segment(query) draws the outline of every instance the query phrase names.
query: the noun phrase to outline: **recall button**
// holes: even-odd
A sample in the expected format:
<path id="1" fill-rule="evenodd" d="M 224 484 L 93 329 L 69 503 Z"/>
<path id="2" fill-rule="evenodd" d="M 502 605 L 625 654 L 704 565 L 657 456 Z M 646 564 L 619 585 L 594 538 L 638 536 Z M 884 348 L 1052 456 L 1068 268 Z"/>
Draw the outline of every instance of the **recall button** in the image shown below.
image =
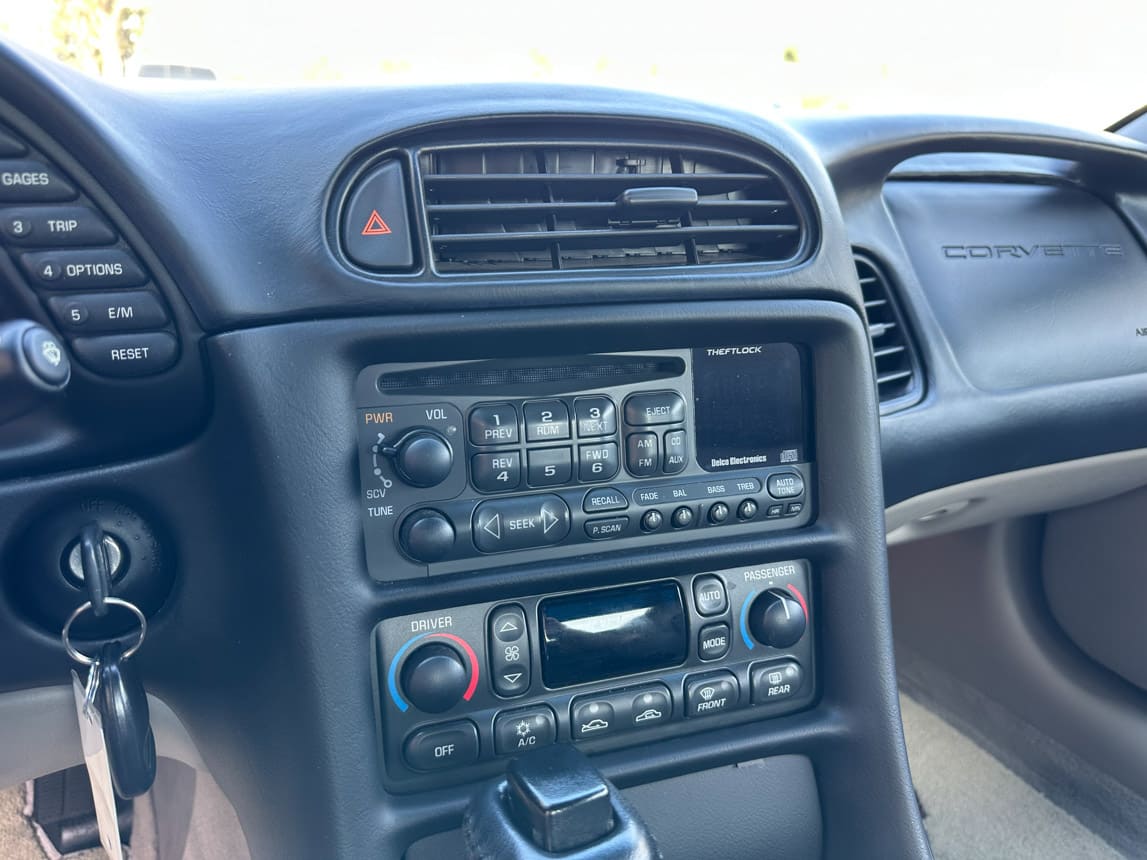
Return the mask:
<path id="1" fill-rule="evenodd" d="M 130 378 L 151 375 L 164 371 L 174 364 L 178 356 L 178 342 L 171 334 L 161 332 L 77 338 L 72 341 L 73 352 L 80 362 L 94 372 L 111 377 Z"/>
<path id="2" fill-rule="evenodd" d="M 404 744 L 404 756 L 407 763 L 413 770 L 430 771 L 462 766 L 475 762 L 479 756 L 479 745 L 476 727 L 469 720 L 461 720 L 456 722 L 441 724 L 420 729 L 411 734 Z"/>
<path id="3" fill-rule="evenodd" d="M 629 518 L 625 516 L 593 520 L 585 522 L 585 531 L 588 537 L 593 540 L 601 540 L 617 538 L 623 535 L 628 528 Z"/>
<path id="4" fill-rule="evenodd" d="M 587 513 L 608 512 L 624 510 L 629 506 L 625 495 L 615 488 L 600 488 L 589 491 L 586 495 L 583 502 L 583 510 Z"/>
<path id="5" fill-rule="evenodd" d="M 685 683 L 686 705 L 686 717 L 710 716 L 735 709 L 739 702 L 739 686 L 734 674 L 723 672 L 698 678 L 688 678 Z"/>
<path id="6" fill-rule="evenodd" d="M 560 497 L 553 495 L 537 495 L 487 501 L 477 505 L 473 520 L 473 540 L 478 550 L 485 553 L 495 553 L 558 544 L 569 534 L 571 526 L 570 509 Z"/>

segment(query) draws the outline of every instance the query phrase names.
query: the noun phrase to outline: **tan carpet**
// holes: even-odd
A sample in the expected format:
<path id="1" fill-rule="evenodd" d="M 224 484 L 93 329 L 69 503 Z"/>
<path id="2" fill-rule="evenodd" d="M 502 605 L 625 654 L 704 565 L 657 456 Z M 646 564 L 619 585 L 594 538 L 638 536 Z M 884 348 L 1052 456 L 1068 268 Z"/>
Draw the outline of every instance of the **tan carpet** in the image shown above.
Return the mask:
<path id="1" fill-rule="evenodd" d="M 1054 804 L 951 725 L 906 696 L 900 696 L 906 742 L 912 776 L 926 816 L 924 822 L 937 860 L 1116 860 L 1123 856 L 1061 808 Z"/>

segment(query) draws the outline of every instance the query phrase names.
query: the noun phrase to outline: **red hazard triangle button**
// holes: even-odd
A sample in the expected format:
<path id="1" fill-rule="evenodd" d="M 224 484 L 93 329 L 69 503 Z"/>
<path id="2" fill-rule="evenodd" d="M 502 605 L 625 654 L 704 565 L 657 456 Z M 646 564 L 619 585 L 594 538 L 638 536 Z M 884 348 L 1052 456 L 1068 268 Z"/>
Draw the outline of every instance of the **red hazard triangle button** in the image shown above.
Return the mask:
<path id="1" fill-rule="evenodd" d="M 371 213 L 360 235 L 369 236 L 389 234 L 393 232 L 375 208 Z"/>

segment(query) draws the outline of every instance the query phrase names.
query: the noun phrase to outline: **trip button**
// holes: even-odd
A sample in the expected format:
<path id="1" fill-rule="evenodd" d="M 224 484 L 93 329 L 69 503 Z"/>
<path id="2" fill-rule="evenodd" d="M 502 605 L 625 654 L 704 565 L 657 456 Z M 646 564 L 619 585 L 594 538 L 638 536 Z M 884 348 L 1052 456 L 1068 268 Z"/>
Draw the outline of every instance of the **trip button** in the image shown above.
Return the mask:
<path id="1" fill-rule="evenodd" d="M 54 318 L 61 327 L 72 332 L 114 332 L 162 328 L 168 321 L 167 313 L 156 295 L 148 291 L 131 291 L 91 294 L 81 294 L 66 296 L 52 296 L 49 300 L 49 307 Z"/>
<path id="2" fill-rule="evenodd" d="M 479 504 L 475 510 L 473 522 L 473 539 L 477 549 L 485 554 L 552 545 L 561 542 L 568 534 L 571 527 L 571 515 L 568 507 L 560 497 L 552 495 L 543 495 L 491 500 Z"/>
<path id="3" fill-rule="evenodd" d="M 672 699 L 667 688 L 657 685 L 636 691 L 630 707 L 631 719 L 634 728 L 649 728 L 669 721 L 672 716 Z"/>
<path id="4" fill-rule="evenodd" d="M 706 625 L 698 634 L 698 653 L 701 660 L 706 661 L 716 660 L 725 656 L 730 648 L 730 627 L 724 623 Z"/>
<path id="5" fill-rule="evenodd" d="M 355 186 L 343 214 L 341 226 L 343 245 L 347 255 L 352 261 L 365 268 L 380 270 L 409 269 L 414 263 L 403 168 L 398 160 L 389 160 L 380 164 Z"/>
<path id="6" fill-rule="evenodd" d="M 527 477 L 528 483 L 534 487 L 556 486 L 570 482 L 572 475 L 572 450 L 568 447 L 547 449 L 527 449 L 528 472 Z"/>
<path id="7" fill-rule="evenodd" d="M 629 518 L 624 516 L 586 521 L 585 526 L 586 535 L 592 540 L 602 540 L 620 537 L 628 530 Z"/>
<path id="8" fill-rule="evenodd" d="M 662 469 L 665 474 L 675 474 L 683 471 L 688 461 L 686 432 L 682 430 L 675 430 L 664 433 L 663 460 Z"/>
<path id="9" fill-rule="evenodd" d="M 475 407 L 471 412 L 469 419 L 470 442 L 477 446 L 504 445 L 517 443 L 518 439 L 518 425 L 516 408 L 509 404 L 486 404 Z"/>
<path id="10" fill-rule="evenodd" d="M 178 341 L 170 334 L 161 332 L 76 338 L 71 342 L 74 355 L 85 366 L 94 372 L 111 377 L 132 378 L 150 375 L 164 371 L 174 364 L 178 356 Z"/>
<path id="11" fill-rule="evenodd" d="M 471 474 L 474 487 L 485 492 L 495 492 L 513 489 L 519 487 L 521 476 L 520 455 L 518 451 L 507 451 L 505 452 L 483 453 L 473 455 L 471 462 Z"/>
<path id="12" fill-rule="evenodd" d="M 767 478 L 766 485 L 769 495 L 778 500 L 793 498 L 801 495 L 804 491 L 804 481 L 802 476 L 796 473 L 781 473 L 771 475 Z"/>
<path id="13" fill-rule="evenodd" d="M 612 704 L 608 700 L 600 699 L 576 700 L 571 707 L 572 733 L 574 739 L 585 739 L 603 736 L 614 733 L 619 729 Z"/>
<path id="14" fill-rule="evenodd" d="M 626 423 L 632 426 L 644 426 L 684 422 L 685 414 L 685 407 L 683 399 L 676 392 L 664 391 L 633 394 L 625 401 L 624 412 Z"/>
<path id="15" fill-rule="evenodd" d="M 628 509 L 628 503 L 625 495 L 615 488 L 600 488 L 591 490 L 586 493 L 583 503 L 583 510 L 587 513 L 610 512 Z"/>
<path id="16" fill-rule="evenodd" d="M 51 247 L 64 246 L 94 246 L 112 244 L 118 239 L 115 231 L 91 208 L 84 206 L 39 206 L 33 207 L 6 209 L 0 216 L 0 229 L 10 242 L 23 245 Z"/>
<path id="17" fill-rule="evenodd" d="M 753 666 L 751 670 L 751 696 L 753 704 L 767 704 L 787 699 L 795 696 L 800 692 L 803 682 L 803 672 L 798 662 L 790 660 L 778 663 Z"/>
<path id="18" fill-rule="evenodd" d="M 714 576 L 701 576 L 694 580 L 693 587 L 694 597 L 697 610 L 702 616 L 715 616 L 723 614 L 727 608 L 727 598 L 724 584 L 722 580 Z"/>
<path id="19" fill-rule="evenodd" d="M 118 248 L 106 248 L 28 253 L 21 256 L 21 263 L 32 280 L 39 286 L 52 289 L 81 289 L 120 288 L 142 286 L 147 282 L 147 275 L 136 259 L 128 253 Z"/>
<path id="20" fill-rule="evenodd" d="M 426 727 L 413 732 L 404 743 L 404 759 L 413 770 L 431 771 L 463 766 L 475 762 L 479 756 L 479 747 L 477 729 L 468 719 Z"/>
<path id="21" fill-rule="evenodd" d="M 739 686 L 735 676 L 727 671 L 698 678 L 687 678 L 685 683 L 686 717 L 701 717 L 714 715 L 735 709 L 739 703 Z"/>
<path id="22" fill-rule="evenodd" d="M 611 442 L 602 444 L 590 445 L 580 445 L 578 449 L 578 462 L 579 480 L 585 482 L 610 480 L 615 476 L 619 468 L 618 457 L 618 448 L 616 443 Z"/>
<path id="23" fill-rule="evenodd" d="M 496 755 L 514 755 L 556 742 L 557 726 L 555 715 L 549 707 L 543 705 L 538 707 L 496 715 L 494 723 L 494 741 Z"/>
<path id="24" fill-rule="evenodd" d="M 569 414 L 565 403 L 554 400 L 529 402 L 523 406 L 523 415 L 525 423 L 526 442 L 535 442 L 570 439 Z"/>
<path id="25" fill-rule="evenodd" d="M 53 168 L 35 160 L 0 160 L 0 203 L 21 202 L 59 202 L 73 199 L 76 195 L 75 189 Z"/>
<path id="26" fill-rule="evenodd" d="M 613 402 L 607 397 L 585 397 L 574 399 L 574 412 L 578 435 L 582 437 L 609 436 L 614 434 L 617 429 L 616 411 Z"/>

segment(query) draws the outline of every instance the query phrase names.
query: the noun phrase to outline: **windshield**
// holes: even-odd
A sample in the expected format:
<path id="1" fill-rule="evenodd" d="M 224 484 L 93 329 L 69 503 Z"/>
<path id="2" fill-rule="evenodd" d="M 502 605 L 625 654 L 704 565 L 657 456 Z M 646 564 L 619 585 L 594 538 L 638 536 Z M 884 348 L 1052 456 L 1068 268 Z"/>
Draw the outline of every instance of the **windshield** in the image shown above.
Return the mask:
<path id="1" fill-rule="evenodd" d="M 1141 70 L 1147 7 L 1141 0 L 1096 0 L 1068 8 L 1029 0 L 977 0 L 956 4 L 928 4 L 913 0 L 814 0 L 800 4 L 762 0 L 650 3 L 477 2 L 456 0 L 406 4 L 352 0 L 11 0 L 0 4 L 0 35 L 95 75 L 146 86 L 161 78 L 199 87 L 233 83 L 264 85 L 352 84 L 386 85 L 523 81 L 599 84 L 692 98 L 751 111 L 954 112 L 1034 119 L 1086 128 L 1104 128 L 1147 101 Z"/>

